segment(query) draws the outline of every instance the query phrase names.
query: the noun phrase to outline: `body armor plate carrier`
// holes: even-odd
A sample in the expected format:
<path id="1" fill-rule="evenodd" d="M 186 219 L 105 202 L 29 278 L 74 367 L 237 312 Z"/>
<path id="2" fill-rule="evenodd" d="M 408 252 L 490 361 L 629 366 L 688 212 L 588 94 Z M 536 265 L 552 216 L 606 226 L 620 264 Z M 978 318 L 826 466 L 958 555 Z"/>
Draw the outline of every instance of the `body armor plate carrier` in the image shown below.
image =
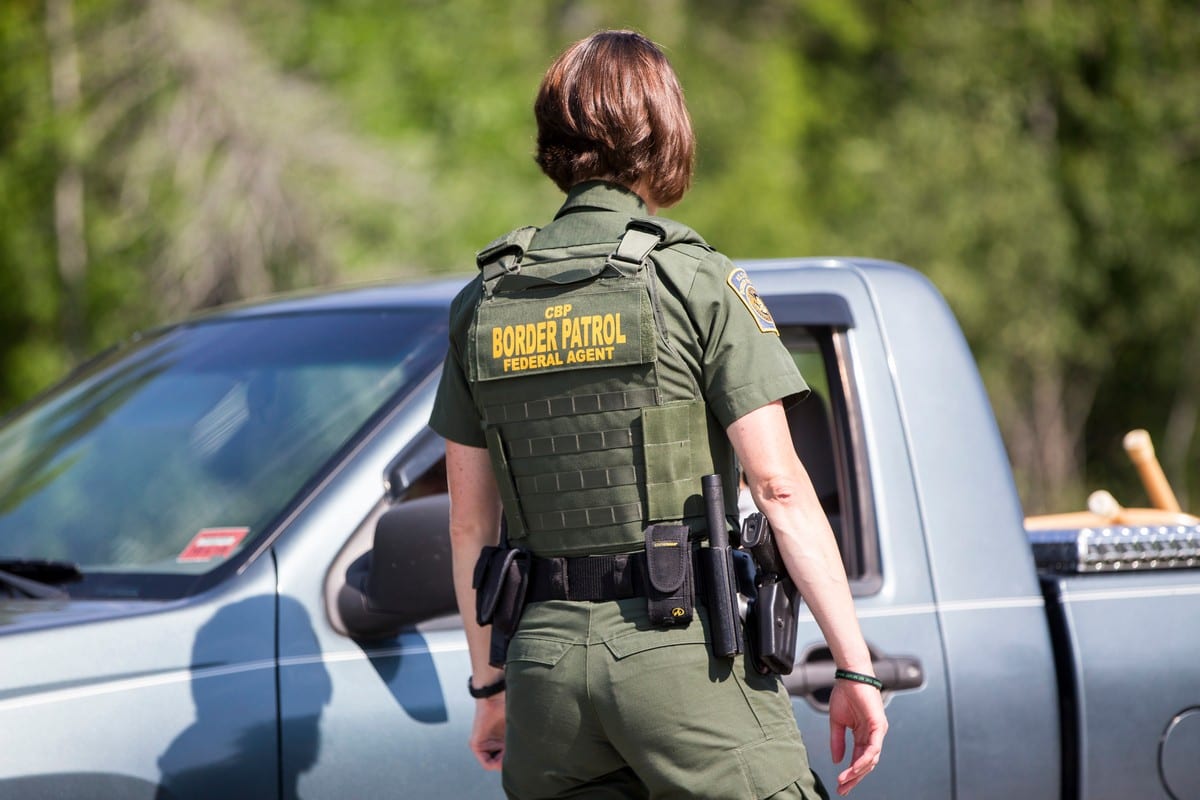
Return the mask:
<path id="1" fill-rule="evenodd" d="M 522 228 L 488 246 L 477 256 L 484 288 L 468 340 L 466 359 L 474 395 L 483 417 L 489 452 L 502 496 L 510 540 L 538 555 L 573 555 L 627 552 L 642 548 L 647 524 L 693 519 L 703 525 L 700 477 L 713 472 L 728 473 L 729 450 L 722 437 L 713 437 L 716 453 L 710 447 L 708 414 L 695 378 L 669 341 L 659 305 L 654 251 L 681 242 L 708 247 L 692 230 L 666 219 L 643 218 L 631 220 L 615 251 L 610 243 L 527 251 L 537 229 Z"/>

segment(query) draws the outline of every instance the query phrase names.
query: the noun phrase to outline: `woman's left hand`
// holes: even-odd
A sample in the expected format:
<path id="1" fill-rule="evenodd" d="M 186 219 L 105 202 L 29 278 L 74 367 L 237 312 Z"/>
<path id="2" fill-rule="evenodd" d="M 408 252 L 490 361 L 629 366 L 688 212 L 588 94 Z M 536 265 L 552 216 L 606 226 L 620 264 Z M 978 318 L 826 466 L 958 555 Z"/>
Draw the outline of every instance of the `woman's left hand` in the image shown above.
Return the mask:
<path id="1" fill-rule="evenodd" d="M 845 756 L 846 746 L 845 734 L 848 728 L 852 733 L 854 744 L 850 766 L 838 776 L 837 793 L 844 796 L 875 768 L 880 758 L 883 740 L 889 726 L 883 708 L 881 692 L 872 686 L 855 682 L 840 680 L 835 683 L 830 700 L 831 753 L 834 763 L 840 763 Z"/>

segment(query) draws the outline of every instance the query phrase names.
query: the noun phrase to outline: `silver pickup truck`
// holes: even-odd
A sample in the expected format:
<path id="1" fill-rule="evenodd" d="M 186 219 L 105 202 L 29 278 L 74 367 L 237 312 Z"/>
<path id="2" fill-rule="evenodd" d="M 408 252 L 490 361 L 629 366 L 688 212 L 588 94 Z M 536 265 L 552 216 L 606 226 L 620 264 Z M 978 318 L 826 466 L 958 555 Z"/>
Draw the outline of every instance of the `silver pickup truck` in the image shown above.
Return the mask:
<path id="1" fill-rule="evenodd" d="M 148 333 L 90 363 L 0 426 L 0 799 L 500 797 L 498 778 L 479 769 L 465 746 L 472 717 L 465 643 L 451 594 L 442 443 L 426 426 L 445 348 L 447 308 L 461 281 L 356 289 L 238 307 Z M 883 679 L 891 730 L 880 767 L 853 793 L 856 798 L 1200 799 L 1200 529 L 1187 525 L 1028 532 L 988 399 L 956 322 L 936 290 L 916 272 L 896 264 L 857 260 L 782 260 L 745 264 L 815 393 L 789 412 L 793 438 L 839 536 L 865 634 Z M 800 619 L 796 667 L 786 680 L 816 770 L 831 780 L 826 705 L 834 667 L 812 618 Z"/>

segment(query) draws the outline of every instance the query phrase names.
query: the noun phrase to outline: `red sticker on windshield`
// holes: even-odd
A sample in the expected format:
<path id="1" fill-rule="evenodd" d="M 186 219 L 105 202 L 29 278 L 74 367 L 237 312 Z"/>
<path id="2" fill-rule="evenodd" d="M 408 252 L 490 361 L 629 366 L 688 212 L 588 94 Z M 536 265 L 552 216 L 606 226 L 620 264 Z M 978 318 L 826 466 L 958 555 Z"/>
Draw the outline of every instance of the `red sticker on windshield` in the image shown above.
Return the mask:
<path id="1" fill-rule="evenodd" d="M 212 528 L 202 529 L 189 543 L 177 558 L 177 562 L 203 562 L 225 558 L 233 552 L 249 532 L 249 528 L 243 527 L 234 528 Z"/>

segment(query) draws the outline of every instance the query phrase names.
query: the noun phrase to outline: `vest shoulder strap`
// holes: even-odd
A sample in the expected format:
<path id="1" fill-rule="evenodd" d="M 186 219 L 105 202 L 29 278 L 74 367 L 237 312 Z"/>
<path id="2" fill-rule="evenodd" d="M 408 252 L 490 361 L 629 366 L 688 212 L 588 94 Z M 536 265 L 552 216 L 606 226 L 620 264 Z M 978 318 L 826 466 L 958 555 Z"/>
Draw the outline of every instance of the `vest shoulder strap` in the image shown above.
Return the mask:
<path id="1" fill-rule="evenodd" d="M 635 217 L 630 220 L 616 247 L 604 262 L 604 267 L 626 276 L 635 275 L 646 266 L 648 257 L 654 250 L 682 243 L 693 244 L 711 250 L 702 237 L 688 226 L 663 217 Z M 494 293 L 502 278 L 520 275 L 522 261 L 534 237 L 540 229 L 533 226 L 526 226 L 515 230 L 491 242 L 476 254 L 476 263 L 482 273 L 485 292 L 489 298 Z M 577 276 L 572 273 L 553 282 L 577 280 Z"/>
<path id="2" fill-rule="evenodd" d="M 637 217 L 630 220 L 616 248 L 607 260 L 607 265 L 623 274 L 635 273 L 643 268 L 650 253 L 657 249 L 683 243 L 695 244 L 711 250 L 702 237 L 691 228 L 676 221 L 660 217 Z"/>
<path id="3" fill-rule="evenodd" d="M 497 280 L 506 275 L 518 273 L 525 253 L 539 228 L 532 226 L 526 226 L 515 230 L 493 241 L 476 254 L 476 263 L 482 273 L 485 289 L 490 296 Z"/>
<path id="4" fill-rule="evenodd" d="M 654 250 L 678 244 L 692 244 L 712 250 L 698 233 L 687 226 L 672 220 L 660 217 L 634 217 L 628 222 L 616 249 L 608 257 L 605 266 L 625 276 L 643 275 L 651 302 L 655 323 L 667 347 L 674 355 L 679 356 L 670 339 L 659 296 L 658 279 L 654 261 L 648 257 Z M 699 397 L 699 387 L 693 378 L 692 386 Z"/>
<path id="5" fill-rule="evenodd" d="M 674 220 L 657 216 L 650 216 L 632 219 L 630 225 L 638 226 L 657 231 L 662 236 L 661 246 L 666 247 L 676 244 L 686 243 L 699 245 L 707 249 L 712 249 L 707 243 L 695 230 L 684 224 Z"/>

